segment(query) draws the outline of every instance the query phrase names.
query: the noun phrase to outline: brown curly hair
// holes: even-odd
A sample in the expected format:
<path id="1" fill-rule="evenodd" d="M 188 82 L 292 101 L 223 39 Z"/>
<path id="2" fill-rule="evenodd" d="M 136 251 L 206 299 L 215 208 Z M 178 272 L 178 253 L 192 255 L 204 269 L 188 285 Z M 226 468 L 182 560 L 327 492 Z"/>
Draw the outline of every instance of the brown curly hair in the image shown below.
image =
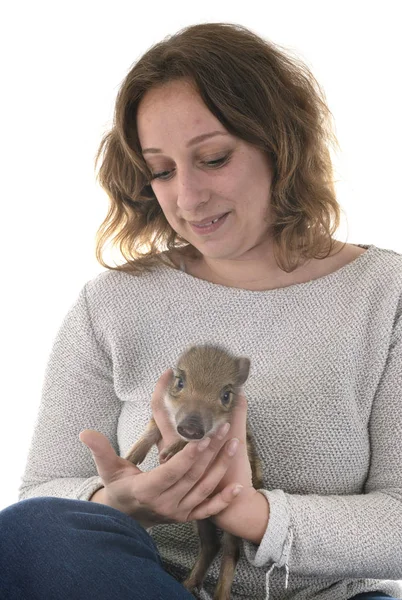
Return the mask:
<path id="1" fill-rule="evenodd" d="M 139 273 L 161 263 L 177 268 L 169 259 L 174 251 L 196 256 L 201 253 L 174 231 L 166 219 L 150 184 L 152 174 L 142 156 L 136 125 L 137 108 L 145 93 L 153 87 L 178 79 L 191 79 L 206 106 L 231 134 L 263 150 L 271 159 L 274 169 L 271 190 L 271 225 L 269 229 L 278 266 L 286 272 L 294 271 L 302 259 L 325 258 L 331 253 L 336 242 L 332 237 L 339 226 L 341 210 L 336 198 L 333 176 L 333 168 L 328 145 L 340 148 L 330 121 L 332 114 L 326 104 L 324 93 L 306 65 L 284 48 L 261 38 L 244 26 L 228 23 L 205 23 L 186 27 L 151 47 L 132 67 L 123 81 L 116 99 L 113 126 L 103 137 L 95 159 L 95 170 L 102 152 L 103 158 L 97 178 L 110 200 L 108 214 L 96 233 L 96 258 L 101 265 L 110 269 Z M 111 240 L 112 249 L 117 248 L 127 263 L 113 267 L 104 262 L 105 246 Z"/>

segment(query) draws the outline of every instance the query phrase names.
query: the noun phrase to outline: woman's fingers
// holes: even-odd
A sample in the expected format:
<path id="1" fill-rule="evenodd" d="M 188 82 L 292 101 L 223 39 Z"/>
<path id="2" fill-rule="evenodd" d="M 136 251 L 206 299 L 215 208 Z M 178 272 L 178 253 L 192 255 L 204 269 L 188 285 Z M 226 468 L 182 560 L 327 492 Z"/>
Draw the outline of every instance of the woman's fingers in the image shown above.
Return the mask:
<path id="1" fill-rule="evenodd" d="M 137 467 L 117 455 L 106 436 L 97 431 L 88 429 L 80 432 L 79 439 L 90 449 L 99 475 L 102 479 L 105 485 L 107 485 L 119 478 L 123 470 L 130 466 L 138 473 L 142 472 Z"/>
<path id="2" fill-rule="evenodd" d="M 168 387 L 172 380 L 174 373 L 170 367 L 160 376 L 157 382 L 151 398 L 151 407 L 154 419 L 161 433 L 162 439 L 158 444 L 158 449 L 161 450 L 163 446 L 169 446 L 178 439 L 178 435 L 168 415 L 164 400 L 164 396 Z"/>
<path id="3" fill-rule="evenodd" d="M 233 410 L 231 421 L 231 434 L 241 439 L 246 435 L 247 409 L 247 399 L 243 393 L 239 393 L 236 404 Z"/>
<path id="4" fill-rule="evenodd" d="M 228 507 L 241 490 L 243 486 L 236 484 L 230 484 L 220 492 L 211 498 L 208 498 L 194 509 L 188 516 L 188 520 L 202 520 L 219 513 Z"/>
<path id="5" fill-rule="evenodd" d="M 184 511 L 189 510 L 203 502 L 207 498 L 212 495 L 214 491 L 229 467 L 232 459 L 236 453 L 238 446 L 238 440 L 234 438 L 228 441 L 218 454 L 213 464 L 201 478 L 197 479 L 197 485 L 191 488 L 189 492 L 184 496 L 179 505 Z M 183 494 L 187 488 L 186 483 L 186 476 L 176 484 L 176 488 L 179 495 Z M 189 470 L 188 475 L 192 472 Z"/>
<path id="6" fill-rule="evenodd" d="M 159 496 L 169 490 L 169 497 L 174 499 L 179 502 L 197 482 L 203 475 L 212 459 L 224 443 L 225 432 L 221 429 L 211 438 L 206 438 L 199 442 L 189 442 L 185 448 L 172 457 L 165 463 L 148 472 L 147 476 L 146 489 L 139 490 L 140 496 L 137 497 L 141 501 L 142 497 Z M 173 497 L 171 488 L 176 485 L 180 481 L 181 485 L 174 490 L 174 498 Z"/>

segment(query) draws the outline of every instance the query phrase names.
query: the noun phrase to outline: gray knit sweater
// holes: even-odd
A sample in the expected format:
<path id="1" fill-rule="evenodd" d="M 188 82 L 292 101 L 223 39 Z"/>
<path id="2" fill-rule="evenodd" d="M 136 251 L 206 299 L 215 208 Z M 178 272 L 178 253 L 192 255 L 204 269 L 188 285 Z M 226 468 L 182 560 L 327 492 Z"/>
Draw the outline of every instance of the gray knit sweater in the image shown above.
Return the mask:
<path id="1" fill-rule="evenodd" d="M 232 589 L 232 599 L 275 600 L 344 600 L 362 591 L 379 590 L 402 599 L 402 581 L 402 565 L 402 254 L 373 246 L 359 245 L 369 250 L 336 272 L 308 282 L 266 291 L 253 291 L 217 285 L 163 265 L 139 276 L 107 270 L 86 283 L 68 312 L 56 336 L 44 378 L 42 399 L 19 497 L 53 496 L 86 500 L 101 486 L 90 451 L 77 437 L 87 427 L 104 433 L 122 456 L 143 431 L 150 417 L 150 399 L 157 380 L 189 344 L 216 343 L 251 359 L 250 375 L 244 387 L 248 403 L 248 417 L 263 466 L 264 490 L 270 505 L 270 520 L 260 546 L 244 541 Z M 198 540 L 190 523 L 154 526 L 151 531 L 167 570 L 180 580 L 185 578 L 198 553 Z M 197 599 L 210 600 L 217 579 L 220 559 L 218 554 Z M 159 465 L 155 447 L 142 466 L 145 471 Z"/>

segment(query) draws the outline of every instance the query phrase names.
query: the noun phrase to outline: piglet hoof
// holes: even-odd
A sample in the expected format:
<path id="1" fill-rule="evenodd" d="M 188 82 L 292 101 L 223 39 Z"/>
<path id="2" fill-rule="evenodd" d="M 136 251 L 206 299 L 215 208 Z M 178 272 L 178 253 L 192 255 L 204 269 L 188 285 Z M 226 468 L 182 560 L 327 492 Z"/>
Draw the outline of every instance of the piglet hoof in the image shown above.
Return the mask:
<path id="1" fill-rule="evenodd" d="M 200 583 L 193 577 L 191 577 L 191 573 L 182 583 L 185 589 L 191 593 L 194 589 L 199 587 Z"/>
<path id="2" fill-rule="evenodd" d="M 164 450 L 159 454 L 159 460 L 160 464 L 163 464 L 167 462 L 167 461 L 175 455 L 171 453 L 168 448 Z"/>

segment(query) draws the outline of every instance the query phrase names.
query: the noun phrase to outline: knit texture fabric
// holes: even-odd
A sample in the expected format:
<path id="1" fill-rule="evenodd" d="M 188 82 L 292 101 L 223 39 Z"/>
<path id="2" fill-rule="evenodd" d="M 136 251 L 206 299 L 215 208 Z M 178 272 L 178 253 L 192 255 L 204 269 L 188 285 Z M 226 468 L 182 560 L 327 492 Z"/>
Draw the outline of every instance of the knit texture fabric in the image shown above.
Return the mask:
<path id="1" fill-rule="evenodd" d="M 379 590 L 402 599 L 402 578 L 402 255 L 391 250 L 360 244 L 366 251 L 355 260 L 329 275 L 304 283 L 266 291 L 253 291 L 217 285 L 164 265 L 138 276 L 108 269 L 86 283 L 64 319 L 54 341 L 45 374 L 40 408 L 18 497 L 52 496 L 87 500 L 102 484 L 88 448 L 79 440 L 79 433 L 88 427 L 104 433 L 122 457 L 143 432 L 151 415 L 150 400 L 157 380 L 165 369 L 173 366 L 184 349 L 193 344 L 215 343 L 251 360 L 250 375 L 243 388 L 248 402 L 248 418 L 263 467 L 264 485 L 262 492 L 270 504 L 270 519 L 260 546 L 244 541 L 232 588 L 232 599 L 277 600 L 342 600 L 364 591 Z M 181 581 L 189 573 L 198 553 L 198 538 L 191 523 L 154 526 L 151 531 L 168 572 Z M 201 600 L 211 600 L 219 571 L 220 553 L 209 571 L 202 590 L 193 595 Z M 148 471 L 159 464 L 155 446 L 140 468 Z"/>

